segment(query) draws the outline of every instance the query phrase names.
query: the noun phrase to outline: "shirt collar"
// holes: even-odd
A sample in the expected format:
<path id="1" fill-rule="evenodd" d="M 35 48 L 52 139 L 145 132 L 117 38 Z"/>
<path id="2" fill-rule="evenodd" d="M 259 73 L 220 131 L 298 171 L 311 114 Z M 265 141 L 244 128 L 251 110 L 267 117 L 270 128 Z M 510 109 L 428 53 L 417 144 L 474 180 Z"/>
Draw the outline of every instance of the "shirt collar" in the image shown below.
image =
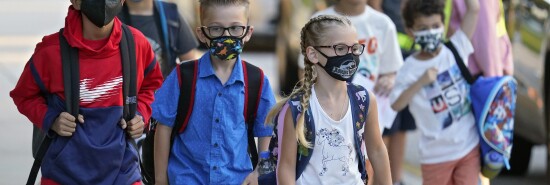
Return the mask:
<path id="1" fill-rule="evenodd" d="M 198 76 L 201 78 L 207 78 L 205 77 L 215 76 L 215 73 L 212 65 L 210 57 L 211 57 L 210 52 L 206 52 L 199 60 L 199 72 Z M 236 82 L 237 81 L 244 83 L 244 75 L 242 62 L 240 56 L 238 56 L 232 72 L 226 84 L 232 84 Z"/>

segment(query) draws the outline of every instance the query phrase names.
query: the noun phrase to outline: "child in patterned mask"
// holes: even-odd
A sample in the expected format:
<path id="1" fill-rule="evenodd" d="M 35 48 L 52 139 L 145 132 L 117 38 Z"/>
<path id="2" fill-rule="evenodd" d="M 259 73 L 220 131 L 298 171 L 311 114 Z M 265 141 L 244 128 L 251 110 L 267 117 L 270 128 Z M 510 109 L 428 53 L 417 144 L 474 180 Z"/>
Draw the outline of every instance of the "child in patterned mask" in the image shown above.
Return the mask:
<path id="1" fill-rule="evenodd" d="M 378 122 L 377 106 L 375 96 L 363 87 L 346 82 L 356 71 L 359 64 L 359 57 L 365 49 L 364 45 L 358 42 L 358 35 L 350 20 L 340 16 L 328 15 L 322 15 L 311 19 L 302 29 L 301 36 L 301 45 L 305 66 L 305 77 L 290 96 L 280 101 L 271 111 L 267 119 L 276 123 L 276 136 L 271 143 L 278 143 L 277 147 L 270 145 L 270 149 L 277 155 L 278 163 L 276 175 L 278 184 L 365 184 L 366 179 L 365 154 L 361 149 L 362 145 L 366 146 L 369 156 L 373 162 L 375 183 L 387 185 L 391 183 L 389 164 L 387 152 L 382 140 Z"/>
<path id="2" fill-rule="evenodd" d="M 406 60 L 403 67 L 398 71 L 396 83 L 390 97 L 393 110 L 400 110 L 409 105 L 410 111 L 415 119 L 421 134 L 419 145 L 423 184 L 428 185 L 436 185 L 447 184 L 464 185 L 477 184 L 480 170 L 479 137 L 477 132 L 469 98 L 469 86 L 462 76 L 454 56 L 449 48 L 443 46 L 442 41 L 444 15 L 443 10 L 444 4 L 439 0 L 409 0 L 402 11 L 408 34 L 415 38 L 415 44 L 420 46 L 422 50 L 409 56 Z M 478 0 L 465 0 L 468 8 L 461 27 L 450 37 L 450 41 L 458 51 L 467 66 L 468 56 L 474 51 L 470 39 L 475 29 L 479 4 Z"/>
<path id="3" fill-rule="evenodd" d="M 197 28 L 196 33 L 201 41 L 211 48 L 197 62 L 197 75 L 193 109 L 184 132 L 178 132 L 171 145 L 170 137 L 178 113 L 178 101 L 180 93 L 180 80 L 185 80 L 180 77 L 180 67 L 187 64 L 181 64 L 168 76 L 160 90 L 156 94 L 156 98 L 153 104 L 153 116 L 159 123 L 156 129 L 155 146 L 155 176 L 156 184 L 257 184 L 258 173 L 254 170 L 247 152 L 248 147 L 247 138 L 248 131 L 243 114 L 245 103 L 245 81 L 264 81 L 260 92 L 256 117 L 252 124 L 254 137 L 258 137 L 258 148 L 261 152 L 267 150 L 272 129 L 263 123 L 269 110 L 276 102 L 267 77 L 263 74 L 263 79 L 246 79 L 245 65 L 252 65 L 243 61 L 240 57 L 243 44 L 249 40 L 253 32 L 253 27 L 247 25 L 249 0 L 200 0 L 200 17 L 202 26 Z"/>

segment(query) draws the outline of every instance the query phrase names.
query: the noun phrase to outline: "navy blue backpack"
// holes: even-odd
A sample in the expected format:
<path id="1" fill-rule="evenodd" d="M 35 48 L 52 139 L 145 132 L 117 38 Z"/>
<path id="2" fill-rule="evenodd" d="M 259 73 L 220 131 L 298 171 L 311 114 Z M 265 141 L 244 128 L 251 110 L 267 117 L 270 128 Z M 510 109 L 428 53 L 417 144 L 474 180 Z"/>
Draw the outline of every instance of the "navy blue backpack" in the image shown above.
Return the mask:
<path id="1" fill-rule="evenodd" d="M 370 99 L 368 91 L 361 86 L 348 83 L 348 93 L 352 110 L 352 117 L 354 126 L 355 144 L 355 148 L 359 159 L 358 164 L 359 171 L 364 182 L 366 183 L 368 178 L 367 176 L 365 164 L 365 154 L 362 153 L 361 146 L 363 142 L 363 136 L 358 134 L 359 130 L 363 129 L 367 117 Z M 313 153 L 313 148 L 307 148 L 299 144 L 297 150 L 298 151 L 296 163 L 296 179 L 297 181 L 305 169 L 311 158 Z M 270 155 L 269 160 L 272 160 L 277 165 L 279 148 L 278 141 L 278 119 L 279 115 L 276 115 L 274 122 L 273 133 L 269 147 Z M 300 103 L 303 94 L 293 96 L 289 99 L 288 104 L 293 116 L 294 124 L 296 123 L 298 116 L 304 112 Z M 307 140 L 314 144 L 316 134 L 311 131 L 315 131 L 315 124 L 310 114 L 312 108 L 308 108 L 308 111 L 305 111 L 305 126 L 307 131 L 305 136 Z M 262 185 L 277 185 L 277 180 L 276 169 L 275 171 L 264 175 L 260 175 L 257 182 Z"/>

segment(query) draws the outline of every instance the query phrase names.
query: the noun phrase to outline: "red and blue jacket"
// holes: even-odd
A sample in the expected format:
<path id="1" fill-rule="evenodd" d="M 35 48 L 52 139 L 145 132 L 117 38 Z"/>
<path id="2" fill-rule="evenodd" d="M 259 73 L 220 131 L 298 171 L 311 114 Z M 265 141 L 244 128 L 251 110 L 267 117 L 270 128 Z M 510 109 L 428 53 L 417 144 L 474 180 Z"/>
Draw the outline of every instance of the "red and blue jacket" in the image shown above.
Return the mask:
<path id="1" fill-rule="evenodd" d="M 45 36 L 37 46 L 32 57 L 26 65 L 16 86 L 10 93 L 19 111 L 28 118 L 31 122 L 54 138 L 42 162 L 42 184 L 130 184 L 139 183 L 141 179 L 136 151 L 127 141 L 125 131 L 118 125 L 122 118 L 123 107 L 122 86 L 122 65 L 119 45 L 122 35 L 121 22 L 115 17 L 112 33 L 108 37 L 102 40 L 88 40 L 83 37 L 81 12 L 70 6 L 65 22 L 64 32 Z M 79 52 L 80 82 L 80 113 L 84 118 L 84 123 L 78 123 L 75 133 L 69 137 L 57 136 L 50 128 L 61 112 L 65 112 L 63 78 L 60 51 L 59 34 L 63 34 L 70 46 L 78 48 Z M 143 117 L 146 124 L 151 116 L 151 104 L 154 99 L 154 93 L 162 84 L 162 75 L 151 48 L 143 34 L 135 29 L 131 28 L 135 42 L 137 77 L 137 98 L 138 102 L 137 113 Z M 41 89 L 47 91 L 42 94 Z"/>

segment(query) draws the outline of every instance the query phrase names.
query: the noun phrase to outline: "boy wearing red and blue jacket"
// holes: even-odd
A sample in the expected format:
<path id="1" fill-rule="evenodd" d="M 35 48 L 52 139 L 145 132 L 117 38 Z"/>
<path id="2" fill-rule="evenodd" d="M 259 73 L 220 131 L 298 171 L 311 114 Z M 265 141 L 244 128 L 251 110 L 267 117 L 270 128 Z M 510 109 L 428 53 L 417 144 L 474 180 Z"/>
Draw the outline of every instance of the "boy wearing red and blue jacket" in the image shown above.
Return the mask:
<path id="1" fill-rule="evenodd" d="M 127 135 L 135 138 L 140 136 L 151 114 L 151 104 L 154 99 L 154 91 L 160 87 L 162 82 L 162 75 L 151 48 L 148 42 L 141 32 L 130 27 L 135 43 L 137 78 L 137 115 L 127 123 L 122 118 L 123 101 L 122 92 L 122 64 L 119 46 L 122 36 L 122 24 L 115 16 L 122 6 L 123 0 L 71 0 L 63 31 L 44 37 L 41 43 L 37 44 L 34 54 L 25 67 L 16 87 L 10 93 L 19 111 L 35 125 L 43 130 L 53 140 L 43 159 L 41 184 L 140 184 L 141 178 L 139 169 L 137 152 L 128 142 Z M 64 87 L 60 51 L 60 33 L 64 36 L 71 47 L 77 48 L 79 53 L 80 89 L 79 115 L 77 119 L 65 111 L 64 102 Z M 47 91 L 47 96 L 41 93 L 40 86 Z"/>

